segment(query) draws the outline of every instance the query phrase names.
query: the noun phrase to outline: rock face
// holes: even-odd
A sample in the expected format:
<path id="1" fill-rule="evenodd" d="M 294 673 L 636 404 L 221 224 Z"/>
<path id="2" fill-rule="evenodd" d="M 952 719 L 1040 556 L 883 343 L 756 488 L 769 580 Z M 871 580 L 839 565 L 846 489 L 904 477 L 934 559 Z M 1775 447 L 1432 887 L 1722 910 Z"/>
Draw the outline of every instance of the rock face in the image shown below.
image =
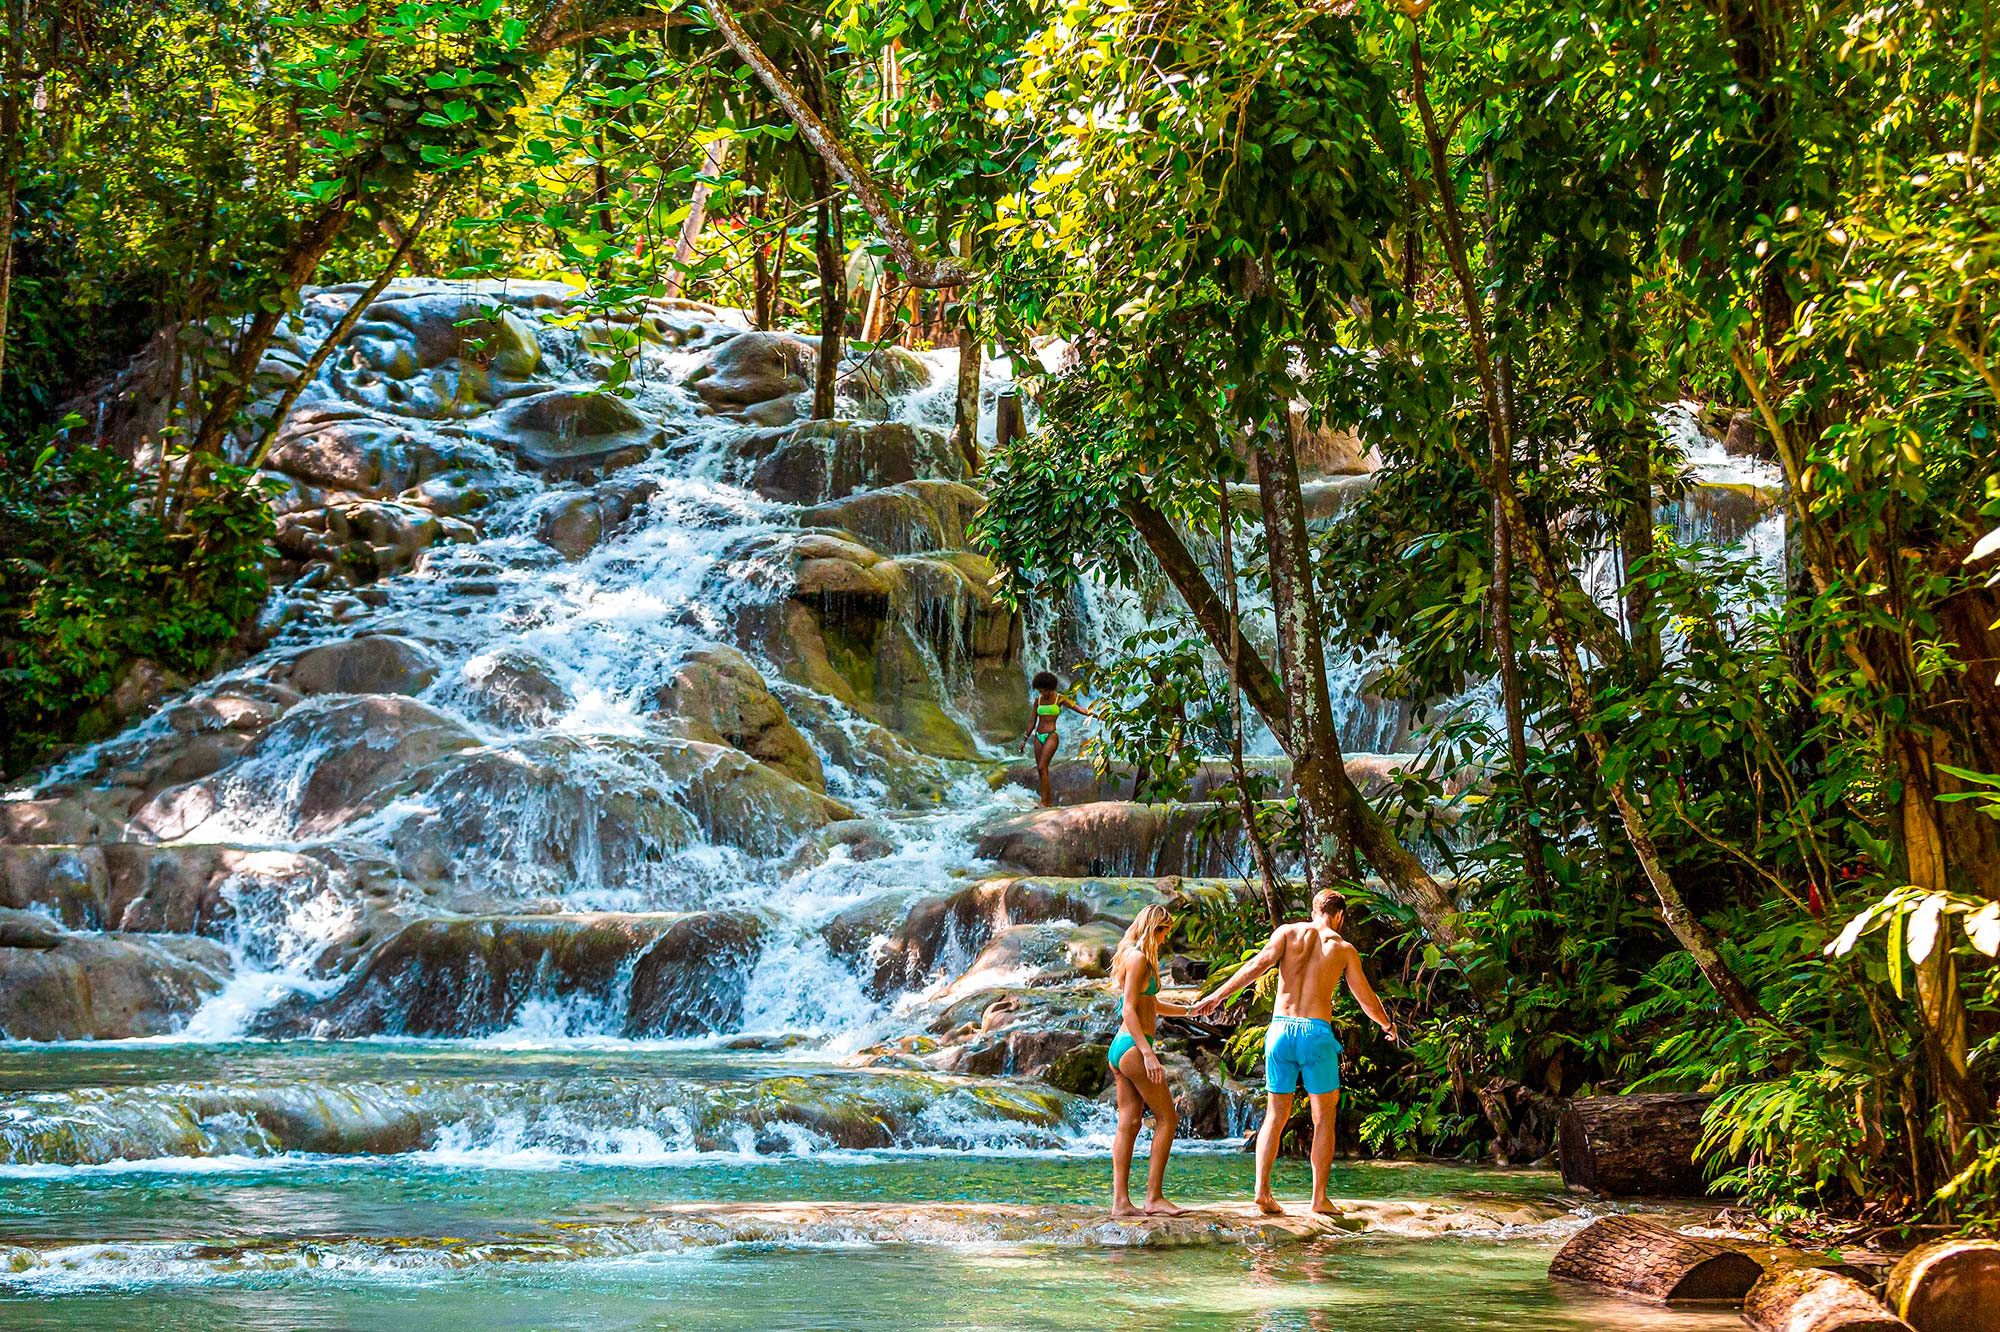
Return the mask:
<path id="1" fill-rule="evenodd" d="M 873 489 L 927 478 L 962 481 L 965 463 L 938 435 L 898 422 L 818 421 L 748 440 L 745 447 L 756 460 L 752 479 L 756 490 L 767 498 L 797 504 L 817 504 Z"/>
<path id="2" fill-rule="evenodd" d="M 446 1037 L 482 1036 L 512 1026 L 528 1003 L 580 995 L 596 1000 L 596 1015 L 615 1035 L 678 1036 L 725 1029 L 734 1022 L 762 927 L 755 916 L 694 913 L 563 913 L 541 916 L 459 917 L 412 921 L 374 952 L 337 995 L 320 1003 L 296 1004 L 267 1019 L 267 1032 L 337 1038 L 381 1032 Z"/>
<path id="3" fill-rule="evenodd" d="M 67 933 L 50 945 L 0 946 L 0 1035 L 16 1040 L 122 1039 L 166 1034 L 179 1028 L 203 1001 L 223 988 L 229 969 L 227 954 L 208 940 L 169 936 L 146 939 Z"/>
<path id="4" fill-rule="evenodd" d="M 422 692 L 436 677 L 440 668 L 435 654 L 411 640 L 393 635 L 370 635 L 311 648 L 292 660 L 275 678 L 303 694 L 385 694 L 414 695 Z"/>
<path id="5" fill-rule="evenodd" d="M 1037 810 L 1003 819 L 984 832 L 977 843 L 977 855 L 1033 874 L 1060 877 L 1159 875 L 1217 875 L 1232 872 L 1239 857 L 1240 823 L 1217 805 L 1155 805 L 1103 800 L 1092 804 Z"/>
<path id="6" fill-rule="evenodd" d="M 789 719 L 755 667 L 745 655 L 732 648 L 717 646 L 697 650 L 689 655 L 657 696 L 662 710 L 682 719 L 690 739 L 733 746 L 807 787 L 823 791 L 826 785 L 820 759 Z"/>

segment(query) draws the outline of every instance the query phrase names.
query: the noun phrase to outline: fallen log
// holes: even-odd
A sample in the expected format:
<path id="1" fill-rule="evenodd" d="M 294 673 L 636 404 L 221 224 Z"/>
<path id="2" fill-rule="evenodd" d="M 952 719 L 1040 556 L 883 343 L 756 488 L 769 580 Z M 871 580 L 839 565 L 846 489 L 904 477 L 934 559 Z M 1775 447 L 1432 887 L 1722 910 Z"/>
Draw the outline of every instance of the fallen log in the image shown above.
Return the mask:
<path id="1" fill-rule="evenodd" d="M 1764 1271 L 1758 1262 L 1745 1253 L 1720 1243 L 1681 1235 L 1657 1223 L 1632 1216 L 1612 1216 L 1594 1221 L 1565 1245 L 1551 1262 L 1550 1277 L 1610 1288 L 1625 1295 L 1658 1303 L 1673 1301 L 1715 1301 L 1739 1304 Z"/>
<path id="2" fill-rule="evenodd" d="M 1566 1102 L 1558 1123 L 1558 1152 L 1561 1171 L 1566 1185 L 1608 1196 L 1678 1197 L 1702 1196 L 1707 1184 L 1694 1156 L 1702 1131 L 1702 1114 L 1713 1098 L 1702 1094 L 1661 1093 L 1579 1098 Z"/>
<path id="3" fill-rule="evenodd" d="M 1886 1292 L 1887 1305 L 1918 1332 L 1990 1332 L 2000 1325 L 2000 1242 L 1949 1238 L 1921 1246 L 1904 1255 L 1890 1271 Z"/>
<path id="4" fill-rule="evenodd" d="M 1910 1325 L 1896 1315 L 1859 1282 L 1850 1277 L 1820 1268 L 1778 1268 L 1767 1272 L 1749 1291 L 1743 1309 L 1743 1319 L 1752 1332 L 1911 1332 Z"/>

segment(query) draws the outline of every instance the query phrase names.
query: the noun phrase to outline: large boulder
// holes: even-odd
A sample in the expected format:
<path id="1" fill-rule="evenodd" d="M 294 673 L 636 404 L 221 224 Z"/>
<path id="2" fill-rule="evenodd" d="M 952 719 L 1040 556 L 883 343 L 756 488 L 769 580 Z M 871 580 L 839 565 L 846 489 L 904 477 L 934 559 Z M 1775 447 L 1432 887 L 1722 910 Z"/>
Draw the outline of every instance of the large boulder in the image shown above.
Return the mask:
<path id="1" fill-rule="evenodd" d="M 622 399 L 607 393 L 560 389 L 514 400 L 476 423 L 477 434 L 508 449 L 523 466 L 557 476 L 603 475 L 646 457 L 666 440 L 663 430 L 645 421 Z"/>
<path id="2" fill-rule="evenodd" d="M 372 807 L 378 794 L 402 783 L 444 754 L 473 747 L 478 741 L 460 722 L 412 698 L 367 694 L 351 698 L 335 696 L 293 709 L 268 729 L 242 761 L 215 776 L 164 791 L 136 810 L 131 823 L 145 836 L 159 840 L 193 839 L 199 828 L 221 815 L 227 827 L 236 828 L 246 815 L 281 835 L 307 837 L 327 834 Z"/>
<path id="3" fill-rule="evenodd" d="M 657 491 L 656 481 L 630 481 L 614 478 L 600 483 L 591 490 L 565 494 L 554 499 L 539 515 L 537 533 L 543 542 L 559 552 L 567 560 L 580 560 L 612 533 Z"/>
<path id="4" fill-rule="evenodd" d="M 478 532 L 470 523 L 454 517 L 441 517 L 424 508 L 395 499 L 347 499 L 318 507 L 298 509 L 278 517 L 274 538 L 280 553 L 301 564 L 325 564 L 355 582 L 365 583 L 409 569 L 425 551 L 438 544 L 476 541 Z"/>
<path id="5" fill-rule="evenodd" d="M 397 635 L 376 634 L 330 643 L 307 649 L 280 667 L 272 677 L 302 694 L 376 694 L 417 695 L 430 685 L 439 672 L 439 662 L 434 653 L 420 643 Z"/>
<path id="6" fill-rule="evenodd" d="M 314 896 L 326 889 L 333 875 L 326 864 L 301 852 L 210 843 L 164 846 L 140 843 L 113 843 L 102 848 L 108 873 L 107 915 L 113 927 L 126 932 L 227 935 L 236 918 L 241 897 L 251 899 L 252 910 L 259 910 L 270 900 Z"/>
<path id="7" fill-rule="evenodd" d="M 378 948 L 335 995 L 319 1002 L 296 1002 L 275 1010 L 259 1027 L 271 1034 L 304 1034 L 334 1038 L 381 1034 L 459 1037 L 489 1034 L 514 1024 L 531 1002 L 569 1006 L 587 1026 L 629 1036 L 683 1035 L 725 1029 L 735 1022 L 761 930 L 759 919 L 748 914 L 575 912 L 545 915 L 428 918 L 412 921 Z"/>
<path id="8" fill-rule="evenodd" d="M 794 504 L 815 505 L 863 491 L 924 478 L 965 479 L 965 461 L 939 432 L 896 421 L 811 421 L 795 427 L 750 436 L 738 447 L 753 461 L 752 484 L 766 498 Z"/>
<path id="9" fill-rule="evenodd" d="M 285 425 L 265 464 L 267 468 L 311 487 L 371 498 L 386 498 L 408 490 L 457 467 L 473 461 L 465 444 L 400 421 L 344 405 L 296 410 Z"/>
<path id="10" fill-rule="evenodd" d="M 141 939 L 109 935 L 66 934 L 52 947 L 0 947 L 0 1036 L 17 1040 L 108 1040 L 169 1034 L 180 1028 L 205 999 L 220 991 L 229 976 L 228 957 L 221 947 L 208 940 L 164 936 Z"/>
<path id="11" fill-rule="evenodd" d="M 31 845 L 0 845 L 0 907 L 39 911 L 74 929 L 102 929 L 110 913 L 107 901 L 109 876 L 104 848 L 96 846 Z"/>
<path id="12" fill-rule="evenodd" d="M 807 787 L 824 791 L 825 781 L 819 757 L 783 711 L 754 665 L 740 651 L 720 645 L 700 648 L 688 654 L 656 696 L 661 710 L 680 719 L 690 739 L 733 746 Z"/>
<path id="13" fill-rule="evenodd" d="M 817 359 L 817 348 L 797 336 L 779 331 L 742 332 L 714 347 L 686 381 L 708 411 L 753 424 L 771 426 L 786 425 L 804 415 L 802 396 L 810 390 Z"/>
<path id="14" fill-rule="evenodd" d="M 980 492 L 959 481 L 921 478 L 877 489 L 866 490 L 803 509 L 798 515 L 801 526 L 837 529 L 853 535 L 878 550 L 891 555 L 918 554 L 965 550 L 969 543 L 967 526 L 986 502 Z"/>

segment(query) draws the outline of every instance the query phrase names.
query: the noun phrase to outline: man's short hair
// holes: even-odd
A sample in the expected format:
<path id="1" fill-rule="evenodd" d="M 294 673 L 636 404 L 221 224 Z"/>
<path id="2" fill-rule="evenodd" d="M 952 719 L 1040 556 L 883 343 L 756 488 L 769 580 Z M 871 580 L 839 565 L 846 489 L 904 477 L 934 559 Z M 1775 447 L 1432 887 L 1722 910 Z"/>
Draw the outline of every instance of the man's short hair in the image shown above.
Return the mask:
<path id="1" fill-rule="evenodd" d="M 1317 916 L 1323 916 L 1330 919 L 1345 912 L 1347 905 L 1345 895 L 1336 889 L 1327 888 L 1319 891 L 1312 900 L 1312 911 Z"/>

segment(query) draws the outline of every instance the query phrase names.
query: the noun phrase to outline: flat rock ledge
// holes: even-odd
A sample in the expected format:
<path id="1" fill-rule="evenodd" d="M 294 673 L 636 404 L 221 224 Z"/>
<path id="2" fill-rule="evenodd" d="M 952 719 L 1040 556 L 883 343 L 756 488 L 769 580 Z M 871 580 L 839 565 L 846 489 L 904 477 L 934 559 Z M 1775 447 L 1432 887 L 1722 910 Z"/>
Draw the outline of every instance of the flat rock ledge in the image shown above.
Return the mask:
<path id="1" fill-rule="evenodd" d="M 961 1203 L 845 1203 L 667 1204 L 630 1215 L 630 1220 L 689 1245 L 757 1244 L 808 1247 L 835 1244 L 993 1244 L 1099 1248 L 1285 1244 L 1369 1234 L 1418 1238 L 1542 1223 L 1567 1214 L 1558 1204 L 1508 1200 L 1465 1205 L 1393 1200 L 1340 1200 L 1334 1216 L 1314 1214 L 1301 1201 L 1290 1205 L 1285 1216 L 1264 1216 L 1246 1201 L 1191 1206 L 1187 1216 L 1114 1219 L 1104 1207 Z M 602 1221 L 575 1223 L 594 1228 Z"/>

